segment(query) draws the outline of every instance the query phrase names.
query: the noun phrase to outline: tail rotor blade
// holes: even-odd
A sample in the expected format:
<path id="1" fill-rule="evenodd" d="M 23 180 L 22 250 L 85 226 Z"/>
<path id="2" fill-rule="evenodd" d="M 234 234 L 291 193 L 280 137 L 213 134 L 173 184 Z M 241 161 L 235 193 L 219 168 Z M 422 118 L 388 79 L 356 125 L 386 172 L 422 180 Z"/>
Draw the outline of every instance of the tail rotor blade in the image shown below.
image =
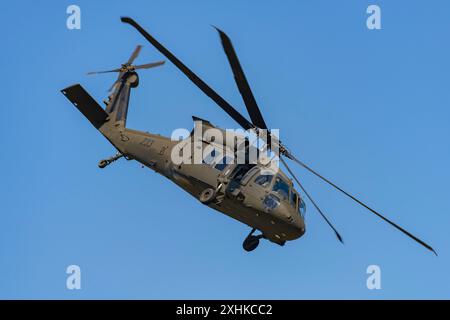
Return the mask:
<path id="1" fill-rule="evenodd" d="M 160 61 L 152 63 L 151 63 L 135 66 L 134 69 L 147 69 L 163 65 L 166 62 L 164 61 Z"/>
<path id="2" fill-rule="evenodd" d="M 134 51 L 127 62 L 128 65 L 131 65 L 133 62 L 138 56 L 142 48 L 141 44 L 140 46 L 139 44 L 135 49 Z"/>
<path id="3" fill-rule="evenodd" d="M 118 69 L 114 69 L 105 71 L 100 71 L 88 72 L 87 75 L 101 74 L 108 73 L 116 72 L 120 72 L 121 69 L 119 67 Z"/>
<path id="4" fill-rule="evenodd" d="M 300 182 L 282 157 L 280 157 L 280 160 L 294 179 L 302 190 L 313 205 L 325 221 L 334 232 L 338 240 L 343 244 L 343 238 L 322 211 Z"/>
<path id="5" fill-rule="evenodd" d="M 335 184 L 312 169 L 304 163 L 291 154 L 287 155 L 288 159 L 289 158 L 325 182 L 351 199 L 371 212 L 392 226 L 412 239 L 424 247 L 431 251 L 436 255 L 437 255 L 436 251 L 429 245 L 406 230 L 387 218 L 358 199 L 341 188 Z"/>

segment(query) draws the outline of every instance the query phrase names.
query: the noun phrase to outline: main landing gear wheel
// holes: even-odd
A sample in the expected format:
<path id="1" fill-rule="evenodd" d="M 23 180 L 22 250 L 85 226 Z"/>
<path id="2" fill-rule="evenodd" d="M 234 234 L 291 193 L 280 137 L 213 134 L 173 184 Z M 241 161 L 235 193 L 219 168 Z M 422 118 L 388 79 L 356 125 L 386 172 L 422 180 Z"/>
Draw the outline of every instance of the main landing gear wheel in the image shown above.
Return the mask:
<path id="1" fill-rule="evenodd" d="M 248 236 L 247 236 L 242 245 L 244 250 L 248 252 L 255 250 L 258 247 L 260 238 L 263 238 L 263 235 L 260 235 L 256 236 L 252 234 L 256 231 L 256 229 L 252 229 L 252 230 Z"/>
<path id="2" fill-rule="evenodd" d="M 210 188 L 206 188 L 206 189 L 202 191 L 199 197 L 199 201 L 204 204 L 208 204 L 212 202 L 215 198 L 216 197 L 216 193 L 214 189 Z"/>
<path id="3" fill-rule="evenodd" d="M 244 240 L 243 245 L 243 249 L 248 252 L 255 250 L 258 247 L 259 243 L 259 237 L 251 235 Z"/>

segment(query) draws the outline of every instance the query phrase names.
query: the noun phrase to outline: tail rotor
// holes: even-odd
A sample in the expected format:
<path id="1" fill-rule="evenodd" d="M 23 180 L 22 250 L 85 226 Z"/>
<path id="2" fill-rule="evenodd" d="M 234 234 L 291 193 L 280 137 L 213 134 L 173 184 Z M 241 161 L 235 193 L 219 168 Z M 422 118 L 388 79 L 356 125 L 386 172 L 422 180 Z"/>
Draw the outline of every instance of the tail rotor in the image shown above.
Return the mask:
<path id="1" fill-rule="evenodd" d="M 119 73 L 118 79 L 116 80 L 110 88 L 109 91 L 112 91 L 115 87 L 121 80 L 124 74 L 133 72 L 140 69 L 148 69 L 159 66 L 163 65 L 166 61 L 158 61 L 150 63 L 138 65 L 133 65 L 134 60 L 138 57 L 142 47 L 140 44 L 135 49 L 130 57 L 126 63 L 122 64 L 120 68 L 110 69 L 112 70 L 96 71 L 92 71 L 87 73 L 87 75 L 92 75 L 110 73 Z"/>

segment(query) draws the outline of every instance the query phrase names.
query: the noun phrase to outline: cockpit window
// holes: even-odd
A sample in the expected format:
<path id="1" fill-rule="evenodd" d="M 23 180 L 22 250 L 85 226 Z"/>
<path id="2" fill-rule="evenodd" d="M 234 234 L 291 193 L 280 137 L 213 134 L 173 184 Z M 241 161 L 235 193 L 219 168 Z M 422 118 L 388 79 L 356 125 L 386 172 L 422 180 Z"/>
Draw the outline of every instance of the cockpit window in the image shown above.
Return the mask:
<path id="1" fill-rule="evenodd" d="M 298 194 L 294 191 L 292 189 L 291 194 L 290 201 L 291 205 L 293 208 L 297 208 L 298 198 Z"/>
<path id="2" fill-rule="evenodd" d="M 299 207 L 299 211 L 300 215 L 304 217 L 306 212 L 306 205 L 304 201 L 300 197 Z"/>
<path id="3" fill-rule="evenodd" d="M 285 199 L 288 199 L 289 197 L 289 185 L 282 179 L 278 176 L 277 176 L 273 187 L 273 191 L 277 193 Z"/>
<path id="4" fill-rule="evenodd" d="M 255 179 L 255 183 L 259 185 L 260 185 L 265 188 L 269 186 L 272 181 L 273 177 L 273 175 L 269 174 L 263 174 L 261 175 L 260 175 Z"/>
<path id="5" fill-rule="evenodd" d="M 216 169 L 222 171 L 228 166 L 228 164 L 232 163 L 232 158 L 228 156 L 226 156 L 221 159 L 221 160 L 216 163 L 215 168 Z"/>

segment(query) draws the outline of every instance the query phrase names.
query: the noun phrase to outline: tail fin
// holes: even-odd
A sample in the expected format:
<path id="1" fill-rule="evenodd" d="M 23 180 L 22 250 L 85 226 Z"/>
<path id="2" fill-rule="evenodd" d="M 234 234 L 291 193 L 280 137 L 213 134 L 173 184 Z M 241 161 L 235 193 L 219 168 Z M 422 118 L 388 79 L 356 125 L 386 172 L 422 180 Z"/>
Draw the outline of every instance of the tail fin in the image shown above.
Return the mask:
<path id="1" fill-rule="evenodd" d="M 97 130 L 108 120 L 108 115 L 105 111 L 84 89 L 81 85 L 77 84 L 71 86 L 61 90 L 61 91 L 78 109 L 94 126 Z"/>

